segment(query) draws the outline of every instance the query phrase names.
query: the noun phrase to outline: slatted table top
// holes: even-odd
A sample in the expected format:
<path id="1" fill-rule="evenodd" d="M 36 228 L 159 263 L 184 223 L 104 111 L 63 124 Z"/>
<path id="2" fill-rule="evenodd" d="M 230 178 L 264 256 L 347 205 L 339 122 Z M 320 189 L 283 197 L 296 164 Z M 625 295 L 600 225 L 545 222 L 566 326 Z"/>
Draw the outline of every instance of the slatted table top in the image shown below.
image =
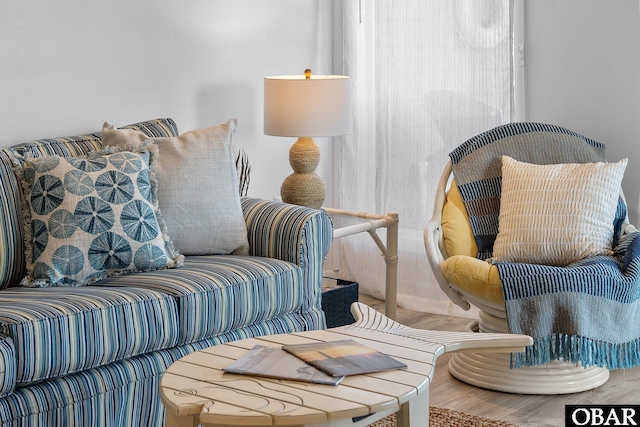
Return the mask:
<path id="1" fill-rule="evenodd" d="M 529 336 L 504 334 L 458 333 L 412 329 L 389 319 L 364 304 L 356 303 L 351 307 L 356 320 L 354 324 L 333 329 L 267 336 L 237 341 L 204 349 L 186 356 L 170 366 L 163 376 L 160 385 L 161 397 L 167 411 L 167 426 L 198 425 L 312 425 L 341 426 L 367 425 L 399 410 L 398 425 L 409 425 L 411 420 L 428 425 L 428 388 L 433 375 L 437 357 L 446 352 L 468 349 L 498 351 L 520 351 L 532 342 Z M 346 377 L 339 386 L 333 386 L 228 373 L 221 370 L 257 344 L 272 346 L 334 340 L 352 339 L 389 355 L 405 363 L 408 368 Z"/>

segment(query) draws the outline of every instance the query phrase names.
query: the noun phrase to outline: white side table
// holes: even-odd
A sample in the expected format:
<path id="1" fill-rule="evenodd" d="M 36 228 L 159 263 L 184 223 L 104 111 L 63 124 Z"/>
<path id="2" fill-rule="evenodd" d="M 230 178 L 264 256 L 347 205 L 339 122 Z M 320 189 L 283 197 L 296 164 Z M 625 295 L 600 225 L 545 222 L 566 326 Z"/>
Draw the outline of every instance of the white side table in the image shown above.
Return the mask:
<path id="1" fill-rule="evenodd" d="M 397 213 L 392 212 L 385 215 L 370 214 L 363 212 L 355 212 L 331 208 L 323 207 L 326 213 L 332 216 L 343 216 L 361 219 L 367 221 L 358 224 L 334 229 L 333 237 L 336 239 L 364 232 L 368 232 L 380 250 L 384 258 L 386 266 L 385 283 L 385 315 L 391 319 L 396 319 L 397 297 L 397 275 L 398 253 L 398 228 L 399 218 Z M 387 228 L 386 241 L 386 247 L 377 233 L 378 228 Z"/>

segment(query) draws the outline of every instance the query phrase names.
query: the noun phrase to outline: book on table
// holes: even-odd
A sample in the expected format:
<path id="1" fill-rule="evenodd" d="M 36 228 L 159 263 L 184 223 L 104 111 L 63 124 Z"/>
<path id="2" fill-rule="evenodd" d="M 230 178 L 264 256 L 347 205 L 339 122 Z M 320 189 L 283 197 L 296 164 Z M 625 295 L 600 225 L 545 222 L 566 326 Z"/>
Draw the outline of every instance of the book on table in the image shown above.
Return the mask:
<path id="1" fill-rule="evenodd" d="M 388 370 L 406 368 L 405 364 L 377 350 L 350 339 L 345 340 L 287 345 L 283 346 L 283 349 L 328 374 L 334 376 L 343 376 L 377 372 Z"/>
<path id="2" fill-rule="evenodd" d="M 278 347 L 271 347 L 260 345 L 256 345 L 243 356 L 222 370 L 226 372 L 283 379 L 332 385 L 338 385 L 344 377 L 340 376 L 331 376 L 316 368 L 308 364 L 302 360 Z"/>

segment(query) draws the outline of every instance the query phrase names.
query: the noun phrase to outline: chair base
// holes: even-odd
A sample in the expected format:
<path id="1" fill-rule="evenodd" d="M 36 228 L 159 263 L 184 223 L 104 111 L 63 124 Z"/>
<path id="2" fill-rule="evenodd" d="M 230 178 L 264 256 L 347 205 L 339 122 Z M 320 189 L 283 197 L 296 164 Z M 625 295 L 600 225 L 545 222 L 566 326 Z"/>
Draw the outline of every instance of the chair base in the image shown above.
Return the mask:
<path id="1" fill-rule="evenodd" d="M 456 378 L 471 385 L 496 391 L 523 394 L 538 394 L 551 395 L 575 393 L 594 389 L 606 383 L 609 377 L 609 372 L 606 368 L 596 367 L 583 368 L 582 366 L 561 361 L 555 361 L 545 365 L 512 369 L 510 367 L 510 355 L 502 353 L 481 353 L 466 352 L 453 354 L 449 363 L 449 372 Z M 481 311 L 479 321 L 472 322 L 467 326 L 468 330 L 479 333 L 486 332 L 498 332 L 503 333 L 507 331 L 506 319 L 496 317 Z"/>

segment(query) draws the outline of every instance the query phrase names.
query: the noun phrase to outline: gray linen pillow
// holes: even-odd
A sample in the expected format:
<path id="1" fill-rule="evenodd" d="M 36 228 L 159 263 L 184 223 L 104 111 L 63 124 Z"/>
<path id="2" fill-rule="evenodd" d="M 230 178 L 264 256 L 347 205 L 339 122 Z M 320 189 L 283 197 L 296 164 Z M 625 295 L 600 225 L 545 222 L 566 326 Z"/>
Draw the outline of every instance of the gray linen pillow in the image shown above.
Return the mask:
<path id="1" fill-rule="evenodd" d="M 232 151 L 232 141 L 237 123 L 235 119 L 230 119 L 227 123 L 187 132 L 177 137 L 163 137 L 151 138 L 159 149 L 159 158 L 156 172 L 159 206 L 173 240 L 175 248 L 185 255 L 236 254 L 248 254 L 247 232 L 238 191 L 239 184 Z M 110 122 L 105 122 L 103 129 L 103 145 L 115 146 L 125 149 L 131 144 L 135 144 L 150 138 L 138 131 L 129 129 L 117 129 Z"/>

